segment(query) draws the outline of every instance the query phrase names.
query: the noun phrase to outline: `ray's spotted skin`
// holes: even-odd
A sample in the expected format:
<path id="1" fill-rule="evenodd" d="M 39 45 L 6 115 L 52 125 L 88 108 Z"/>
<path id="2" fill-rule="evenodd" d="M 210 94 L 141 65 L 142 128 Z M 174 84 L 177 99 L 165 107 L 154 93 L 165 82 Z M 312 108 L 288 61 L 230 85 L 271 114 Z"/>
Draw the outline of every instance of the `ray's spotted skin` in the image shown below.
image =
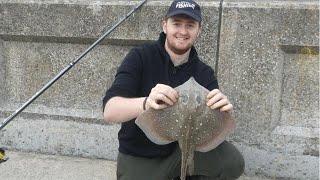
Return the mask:
<path id="1" fill-rule="evenodd" d="M 193 175 L 194 167 L 193 156 L 195 151 L 206 152 L 213 149 L 223 142 L 228 135 L 232 133 L 235 127 L 235 122 L 230 113 L 210 109 L 206 104 L 206 98 L 209 91 L 195 81 L 195 80 L 192 76 L 187 82 L 175 88 L 179 93 L 180 96 L 177 103 L 165 109 L 157 110 L 151 108 L 142 113 L 136 120 L 136 123 L 151 141 L 157 144 L 162 145 L 170 143 L 177 140 L 182 153 L 181 166 L 181 179 L 185 179 L 186 175 Z"/>

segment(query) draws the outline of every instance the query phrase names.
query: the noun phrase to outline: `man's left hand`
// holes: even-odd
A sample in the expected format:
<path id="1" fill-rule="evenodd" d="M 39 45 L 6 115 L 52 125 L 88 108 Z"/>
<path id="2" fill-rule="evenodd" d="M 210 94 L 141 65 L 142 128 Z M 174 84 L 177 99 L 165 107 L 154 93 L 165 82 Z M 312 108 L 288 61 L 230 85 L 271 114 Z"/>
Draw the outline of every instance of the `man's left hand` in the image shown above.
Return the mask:
<path id="1" fill-rule="evenodd" d="M 212 109 L 219 109 L 221 111 L 227 112 L 231 112 L 233 108 L 233 106 L 225 95 L 218 89 L 213 89 L 215 90 L 210 91 L 207 96 L 207 106 L 211 108 Z"/>

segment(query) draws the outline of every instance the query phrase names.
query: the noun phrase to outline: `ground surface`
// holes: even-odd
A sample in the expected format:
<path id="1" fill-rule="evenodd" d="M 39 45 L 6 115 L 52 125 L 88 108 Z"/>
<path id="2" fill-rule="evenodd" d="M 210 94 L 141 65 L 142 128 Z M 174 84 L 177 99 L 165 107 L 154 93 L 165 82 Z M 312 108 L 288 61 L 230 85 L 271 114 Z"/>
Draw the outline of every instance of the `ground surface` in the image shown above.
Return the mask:
<path id="1" fill-rule="evenodd" d="M 7 151 L 7 157 L 9 157 L 9 160 L 5 162 L 0 164 L 0 179 L 9 180 L 18 180 L 22 179 L 27 180 L 36 180 L 41 179 L 45 180 L 49 179 L 56 180 L 56 179 L 63 180 L 87 180 L 89 179 L 98 180 L 102 179 L 107 180 L 116 180 L 115 174 L 116 170 L 116 163 L 113 161 L 104 160 L 100 159 L 92 159 L 75 157 L 48 155 L 32 153 L 19 152 L 11 151 Z M 243 176 L 239 180 L 269 180 L 264 178 Z"/>

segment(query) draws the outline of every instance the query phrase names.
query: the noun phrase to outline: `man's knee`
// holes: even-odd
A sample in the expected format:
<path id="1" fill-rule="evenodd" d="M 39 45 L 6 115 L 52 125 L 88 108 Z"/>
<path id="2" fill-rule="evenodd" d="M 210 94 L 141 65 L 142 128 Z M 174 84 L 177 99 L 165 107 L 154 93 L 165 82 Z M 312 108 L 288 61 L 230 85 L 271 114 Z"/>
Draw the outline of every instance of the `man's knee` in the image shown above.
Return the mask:
<path id="1" fill-rule="evenodd" d="M 230 143 L 226 141 L 211 151 L 205 153 L 195 152 L 195 175 L 201 175 L 211 177 L 211 179 L 235 179 L 241 176 L 244 171 L 245 164 L 244 159 L 242 155 L 235 146 Z"/>
<path id="2" fill-rule="evenodd" d="M 228 160 L 225 161 L 226 163 L 223 169 L 223 171 L 222 176 L 225 177 L 221 179 L 225 179 L 229 180 L 233 179 L 236 179 L 240 177 L 243 173 L 245 168 L 245 162 L 243 157 L 241 153 L 234 147 L 232 151 L 233 151 L 230 155 L 228 159 Z"/>
<path id="3" fill-rule="evenodd" d="M 230 170 L 231 174 L 230 172 L 229 176 L 232 180 L 233 177 L 234 179 L 238 178 L 243 174 L 245 167 L 245 163 L 243 158 L 241 155 L 241 159 L 234 163 L 232 170 Z"/>

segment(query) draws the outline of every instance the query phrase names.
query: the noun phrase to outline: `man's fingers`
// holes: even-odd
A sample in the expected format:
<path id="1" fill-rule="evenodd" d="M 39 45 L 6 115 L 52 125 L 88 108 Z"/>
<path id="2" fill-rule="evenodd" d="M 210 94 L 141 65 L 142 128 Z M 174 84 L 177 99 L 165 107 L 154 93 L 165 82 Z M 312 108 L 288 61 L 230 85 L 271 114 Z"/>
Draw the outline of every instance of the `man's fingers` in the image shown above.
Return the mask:
<path id="1" fill-rule="evenodd" d="M 176 102 L 179 96 L 177 91 L 171 87 L 167 85 L 161 84 L 157 84 L 153 89 L 154 93 L 160 93 L 164 95 L 172 101 L 173 103 Z"/>
<path id="2" fill-rule="evenodd" d="M 215 94 L 215 96 L 214 96 L 210 99 L 207 101 L 207 106 L 211 107 L 211 106 L 222 99 L 228 99 L 221 93 L 217 93 L 219 94 Z"/>
<path id="3" fill-rule="evenodd" d="M 177 91 L 171 87 L 166 85 L 163 85 L 163 88 L 159 90 L 160 92 L 161 93 L 168 97 L 169 98 L 174 102 L 176 102 L 178 98 L 178 96 L 179 96 Z"/>
<path id="4" fill-rule="evenodd" d="M 224 106 L 230 104 L 228 100 L 226 99 L 221 99 L 221 100 L 217 102 L 210 106 L 211 109 L 216 109 Z"/>
<path id="5" fill-rule="evenodd" d="M 221 92 L 220 91 L 219 89 L 215 89 L 211 91 L 210 91 L 207 96 L 207 99 L 211 99 L 213 97 L 217 94 Z"/>
<path id="6" fill-rule="evenodd" d="M 232 104 L 228 104 L 226 105 L 221 108 L 220 109 L 221 112 L 228 112 L 232 110 L 233 109 L 233 105 Z"/>
<path id="7" fill-rule="evenodd" d="M 164 94 L 160 93 L 158 95 L 157 93 L 156 102 L 160 101 L 158 100 L 162 101 L 167 104 L 172 105 L 175 103 L 168 97 Z M 156 103 L 159 104 L 161 103 Z"/>
<path id="8" fill-rule="evenodd" d="M 171 87 L 167 85 L 162 84 L 158 84 L 153 88 L 152 87 L 151 92 L 147 101 L 148 105 L 148 107 L 150 107 L 154 109 L 163 109 L 169 106 L 170 106 L 174 105 L 175 101 L 176 103 L 179 96 L 177 91 Z"/>
<path id="9" fill-rule="evenodd" d="M 155 109 L 163 109 L 167 107 L 168 107 L 168 105 L 164 103 L 159 104 L 154 101 L 155 100 L 150 100 L 149 102 L 148 100 L 149 107 Z"/>
<path id="10" fill-rule="evenodd" d="M 233 108 L 233 106 L 225 95 L 218 89 L 213 89 L 215 90 L 210 91 L 207 96 L 207 106 L 211 108 L 212 109 L 219 109 L 221 111 L 231 111 Z"/>

